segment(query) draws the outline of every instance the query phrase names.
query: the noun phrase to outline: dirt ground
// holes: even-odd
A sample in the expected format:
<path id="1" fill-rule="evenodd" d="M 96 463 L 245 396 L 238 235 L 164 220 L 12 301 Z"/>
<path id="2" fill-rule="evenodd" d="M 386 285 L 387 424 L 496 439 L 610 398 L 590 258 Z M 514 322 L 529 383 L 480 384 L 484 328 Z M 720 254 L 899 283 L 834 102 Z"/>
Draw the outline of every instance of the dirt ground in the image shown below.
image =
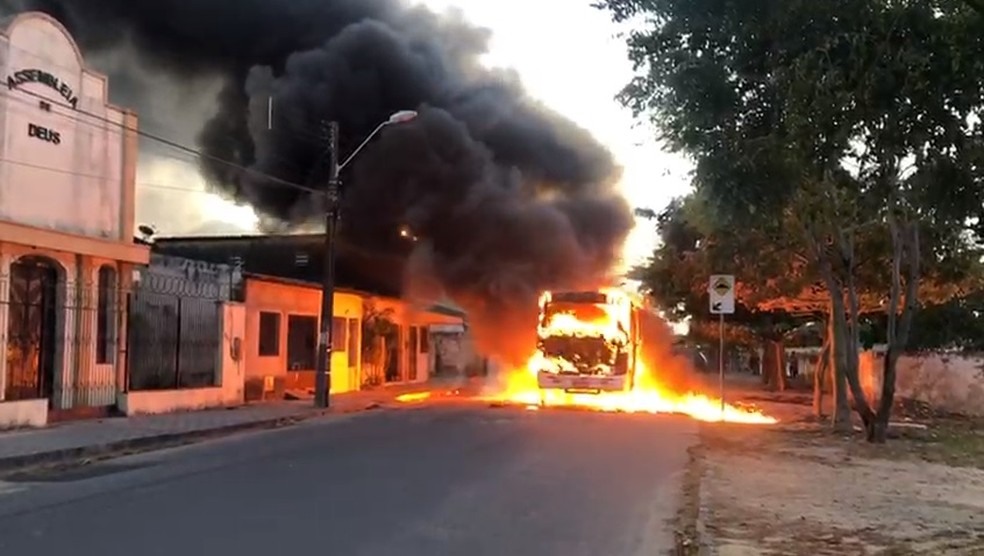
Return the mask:
<path id="1" fill-rule="evenodd" d="M 775 427 L 722 426 L 708 425 L 702 429 L 703 444 L 693 452 L 693 467 L 687 490 L 689 505 L 681 514 L 680 538 L 699 539 L 705 546 L 699 549 L 694 541 L 679 554 L 717 554 L 723 556 L 786 555 L 865 555 L 869 554 L 984 555 L 984 423 L 949 418 L 929 417 L 904 421 L 921 423 L 899 429 L 901 436 L 882 446 L 868 446 L 859 439 L 833 435 L 825 426 L 812 422 L 802 396 L 790 396 L 781 403 L 756 401 L 757 405 L 783 422 Z"/>

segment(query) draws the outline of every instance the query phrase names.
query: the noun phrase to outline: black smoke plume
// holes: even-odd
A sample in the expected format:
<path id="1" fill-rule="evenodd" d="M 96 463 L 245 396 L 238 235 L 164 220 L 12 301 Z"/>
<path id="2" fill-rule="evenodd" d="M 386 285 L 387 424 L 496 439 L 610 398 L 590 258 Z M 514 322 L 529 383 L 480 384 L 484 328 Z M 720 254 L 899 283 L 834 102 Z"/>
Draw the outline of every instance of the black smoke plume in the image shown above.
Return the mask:
<path id="1" fill-rule="evenodd" d="M 411 285 L 419 292 L 448 295 L 466 307 L 486 350 L 508 356 L 523 351 L 499 341 L 529 327 L 539 290 L 593 284 L 610 269 L 632 220 L 625 201 L 612 188 L 619 174 L 610 154 L 585 131 L 529 99 L 511 72 L 487 70 L 479 61 L 487 49 L 488 31 L 473 26 L 454 14 L 440 15 L 393 0 L 0 0 L 4 14 L 30 9 L 46 11 L 64 23 L 88 55 L 123 49 L 135 51 L 143 64 L 180 85 L 208 77 L 222 80 L 214 114 L 196 134 L 203 153 L 201 170 L 213 188 L 238 201 L 248 203 L 273 222 L 295 225 L 313 218 L 320 204 L 309 195 L 217 161 L 226 160 L 290 182 L 317 185 L 317 163 L 323 151 L 318 123 L 334 119 L 341 125 L 341 153 L 348 153 L 383 120 L 396 111 L 413 108 L 421 113 L 415 121 L 388 128 L 342 176 L 346 186 L 342 232 L 348 241 L 366 249 L 406 254 Z M 143 112 L 161 100 L 152 94 L 115 100 Z M 273 130 L 268 129 L 267 98 L 273 97 Z M 411 244 L 398 232 L 405 227 L 419 239 Z"/>

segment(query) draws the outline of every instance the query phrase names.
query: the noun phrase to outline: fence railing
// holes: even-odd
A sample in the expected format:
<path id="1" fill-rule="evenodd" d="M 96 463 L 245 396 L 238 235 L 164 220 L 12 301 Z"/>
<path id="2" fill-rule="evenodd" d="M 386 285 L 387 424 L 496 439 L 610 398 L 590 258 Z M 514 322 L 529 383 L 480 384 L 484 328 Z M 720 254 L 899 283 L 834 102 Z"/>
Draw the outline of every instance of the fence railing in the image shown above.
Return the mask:
<path id="1" fill-rule="evenodd" d="M 0 363 L 0 399 L 9 401 L 42 398 L 51 398 L 55 407 L 112 405 L 115 401 L 118 381 L 116 361 L 119 355 L 119 331 L 124 318 L 119 289 L 111 283 L 101 290 L 98 282 L 64 281 L 53 269 L 43 268 L 16 269 L 9 275 L 0 275 L 0 345 L 4 350 Z"/>
<path id="2" fill-rule="evenodd" d="M 144 270 L 139 281 L 122 288 L 112 266 L 100 270 L 95 280 L 68 280 L 63 269 L 51 263 L 13 266 L 9 274 L 0 275 L 0 345 L 5 350 L 0 359 L 0 401 L 51 398 L 53 407 L 105 406 L 114 404 L 117 392 L 124 389 L 137 390 L 189 388 L 219 385 L 223 303 L 229 292 L 228 285 L 199 283 L 183 276 L 162 276 Z"/>

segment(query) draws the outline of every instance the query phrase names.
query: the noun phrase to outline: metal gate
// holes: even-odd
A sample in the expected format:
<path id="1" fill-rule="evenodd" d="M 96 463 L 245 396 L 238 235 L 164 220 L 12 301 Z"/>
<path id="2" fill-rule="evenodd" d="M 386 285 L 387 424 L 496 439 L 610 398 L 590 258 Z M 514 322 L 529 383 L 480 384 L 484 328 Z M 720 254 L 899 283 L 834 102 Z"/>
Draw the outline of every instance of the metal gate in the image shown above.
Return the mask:
<path id="1" fill-rule="evenodd" d="M 201 288 L 199 283 L 189 288 L 188 278 L 146 273 L 130 296 L 128 320 L 129 390 L 158 390 L 209 387 L 218 385 L 219 358 L 221 354 L 221 319 L 222 303 L 217 290 L 213 293 L 210 288 Z"/>
<path id="2" fill-rule="evenodd" d="M 53 398 L 55 378 L 56 320 L 56 289 L 58 285 L 58 269 L 46 259 L 30 257 L 16 261 L 11 265 L 8 283 L 9 291 L 6 376 L 4 398 L 9 401 L 26 399 Z"/>

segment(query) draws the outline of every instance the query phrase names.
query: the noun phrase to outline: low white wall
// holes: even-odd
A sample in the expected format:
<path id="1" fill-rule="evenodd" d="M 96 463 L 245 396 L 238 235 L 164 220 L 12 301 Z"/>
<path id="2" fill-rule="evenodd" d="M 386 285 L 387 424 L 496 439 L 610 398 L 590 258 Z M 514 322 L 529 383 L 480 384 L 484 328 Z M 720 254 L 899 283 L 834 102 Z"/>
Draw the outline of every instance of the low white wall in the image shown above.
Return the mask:
<path id="1" fill-rule="evenodd" d="M 43 427 L 47 424 L 49 400 L 45 399 L 37 400 L 11 401 L 0 402 L 0 430 L 12 428 L 29 427 Z"/>
<path id="2" fill-rule="evenodd" d="M 224 405 L 239 405 L 245 403 L 245 347 L 246 325 L 246 308 L 244 304 L 228 302 L 223 306 L 222 325 L 222 349 L 220 361 L 222 375 L 221 382 L 223 393 Z"/>
<path id="3" fill-rule="evenodd" d="M 219 386 L 195 389 L 148 391 L 133 391 L 120 394 L 118 401 L 118 408 L 127 415 L 168 413 L 173 412 L 198 410 L 221 407 L 233 407 L 244 403 L 244 365 L 242 344 L 245 330 L 245 306 L 238 303 L 226 303 L 223 308 L 221 352 L 216 354 L 220 364 Z"/>
<path id="4" fill-rule="evenodd" d="M 897 365 L 896 398 L 914 399 L 926 403 L 939 410 L 973 416 L 984 416 L 984 357 L 977 355 L 920 354 L 901 356 Z M 869 352 L 861 353 L 859 374 L 870 399 L 876 399 L 881 387 L 883 357 Z"/>
<path id="5" fill-rule="evenodd" d="M 127 415 L 148 414 L 155 414 L 206 409 L 226 405 L 221 386 L 212 388 L 177 390 L 145 391 L 129 392 L 121 395 L 119 401 L 119 409 Z"/>

